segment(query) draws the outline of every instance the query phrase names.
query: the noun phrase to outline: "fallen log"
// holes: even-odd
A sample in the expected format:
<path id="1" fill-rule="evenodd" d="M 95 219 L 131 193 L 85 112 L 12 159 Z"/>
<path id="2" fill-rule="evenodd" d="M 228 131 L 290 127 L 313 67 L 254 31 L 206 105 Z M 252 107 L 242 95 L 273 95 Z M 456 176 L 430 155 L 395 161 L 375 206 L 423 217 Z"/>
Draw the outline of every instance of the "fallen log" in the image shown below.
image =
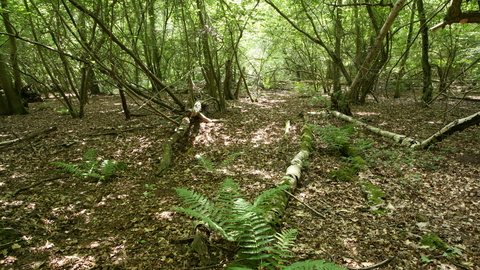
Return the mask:
<path id="1" fill-rule="evenodd" d="M 156 175 L 160 175 L 164 173 L 169 167 L 171 162 L 171 160 L 173 153 L 173 145 L 182 137 L 186 134 L 190 127 L 190 119 L 188 116 L 182 118 L 180 125 L 176 130 L 174 134 L 162 145 L 163 152 L 163 156 L 160 165 L 155 173 Z"/>
<path id="2" fill-rule="evenodd" d="M 22 141 L 29 140 L 38 136 L 57 130 L 57 127 L 53 126 L 55 127 L 51 127 L 34 132 L 27 135 L 23 137 L 12 140 L 1 142 L 0 143 L 0 148 L 1 148 L 17 143 Z"/>
<path id="3" fill-rule="evenodd" d="M 480 112 L 471 115 L 464 118 L 458 119 L 451 122 L 434 134 L 427 139 L 423 141 L 417 141 L 404 135 L 402 135 L 386 131 L 380 129 L 366 124 L 360 121 L 356 120 L 351 117 L 336 111 L 332 111 L 333 115 L 339 118 L 366 128 L 371 131 L 377 134 L 390 138 L 394 139 L 398 143 L 408 146 L 412 148 L 427 148 L 434 144 L 438 143 L 446 138 L 456 132 L 462 131 L 467 128 L 471 126 L 480 124 Z"/>
<path id="4" fill-rule="evenodd" d="M 273 197 L 269 204 L 269 211 L 267 212 L 266 219 L 268 223 L 275 223 L 284 215 L 288 202 L 289 197 L 288 193 L 294 193 L 294 192 L 301 177 L 301 173 L 304 162 L 307 160 L 313 148 L 313 134 L 309 126 L 305 125 L 302 129 L 302 133 L 300 150 L 291 161 L 290 165 L 287 169 L 285 174 L 280 181 L 277 186 L 289 186 L 284 190 L 279 190 Z"/>

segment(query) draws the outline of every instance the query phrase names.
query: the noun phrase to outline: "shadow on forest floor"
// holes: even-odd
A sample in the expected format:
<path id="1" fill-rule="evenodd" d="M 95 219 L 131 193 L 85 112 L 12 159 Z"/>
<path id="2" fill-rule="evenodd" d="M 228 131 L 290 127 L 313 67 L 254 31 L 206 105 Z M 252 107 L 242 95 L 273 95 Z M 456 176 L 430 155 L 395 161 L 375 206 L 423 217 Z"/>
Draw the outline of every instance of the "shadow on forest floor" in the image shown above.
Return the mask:
<path id="1" fill-rule="evenodd" d="M 10 140 L 49 126 L 57 126 L 58 131 L 2 149 L 0 160 L 0 181 L 2 217 L 0 221 L 0 266 L 5 269 L 192 269 L 200 262 L 182 239 L 192 234 L 194 219 L 171 210 L 180 203 L 173 188 L 186 188 L 211 196 L 227 176 L 240 184 L 249 199 L 271 187 L 283 176 L 290 160 L 298 150 L 301 127 L 306 123 L 324 126 L 331 124 L 339 127 L 348 124 L 325 113 L 325 108 L 293 93 L 266 91 L 256 104 L 244 99 L 231 102 L 229 111 L 224 115 L 210 114 L 227 121 L 220 123 L 200 123 L 198 134 L 176 146 L 172 167 L 166 176 L 158 177 L 154 175 L 162 154 L 161 144 L 172 134 L 174 127 L 153 115 L 135 118 L 127 123 L 123 118 L 118 96 L 95 96 L 87 107 L 87 116 L 83 119 L 73 119 L 56 111 L 61 106 L 55 101 L 31 104 L 31 115 L 2 117 L 0 128 L 0 141 Z M 324 214 L 324 220 L 296 201 L 292 199 L 282 224 L 284 228 L 297 228 L 299 232 L 293 251 L 294 260 L 322 259 L 347 267 L 364 267 L 394 256 L 394 261 L 381 269 L 437 269 L 442 266 L 451 269 L 475 269 L 480 267 L 480 214 L 478 210 L 480 198 L 480 176 L 479 127 L 473 127 L 454 135 L 427 151 L 405 149 L 358 127 L 353 137 L 354 142 L 367 141 L 373 144 L 361 154 L 368 163 L 354 182 L 338 182 L 328 178 L 329 172 L 342 167 L 342 158 L 316 138 L 316 147 L 296 193 L 297 198 Z M 426 138 L 451 121 L 480 111 L 480 103 L 439 101 L 430 108 L 421 108 L 406 98 L 394 100 L 370 101 L 365 105 L 353 107 L 354 117 L 371 125 L 419 139 Z M 68 175 L 38 185 L 13 195 L 15 191 L 60 174 L 53 161 L 78 164 L 87 149 L 96 149 L 99 158 L 126 162 L 128 168 L 108 181 L 101 181 Z M 368 181 L 381 188 L 386 196 L 384 204 L 386 215 L 379 215 L 369 210 L 358 182 Z M 217 165 L 230 155 L 244 151 L 226 167 L 210 172 L 198 166 L 196 155 L 203 155 Z M 428 233 L 435 233 L 448 245 L 449 250 L 431 249 L 421 244 L 420 239 Z M 223 250 L 211 239 L 219 265 L 228 259 L 229 250 Z M 286 120 L 292 123 L 289 135 L 284 135 Z"/>

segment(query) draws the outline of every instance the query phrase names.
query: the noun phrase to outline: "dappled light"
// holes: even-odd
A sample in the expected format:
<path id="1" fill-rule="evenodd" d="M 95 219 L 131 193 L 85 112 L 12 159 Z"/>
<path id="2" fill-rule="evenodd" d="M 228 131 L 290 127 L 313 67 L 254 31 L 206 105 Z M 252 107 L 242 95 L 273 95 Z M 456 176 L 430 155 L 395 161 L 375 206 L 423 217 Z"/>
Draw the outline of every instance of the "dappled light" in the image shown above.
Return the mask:
<path id="1" fill-rule="evenodd" d="M 389 270 L 432 269 L 472 270 L 480 268 L 480 211 L 480 64 L 479 33 L 480 12 L 475 1 L 459 0 L 444 3 L 423 0 L 369 1 L 264 0 L 186 1 L 147 0 L 99 1 L 74 0 L 56 1 L 1 1 L 0 53 L 0 270 L 33 269 L 160 269 L 164 270 L 221 269 L 380 269 Z"/>

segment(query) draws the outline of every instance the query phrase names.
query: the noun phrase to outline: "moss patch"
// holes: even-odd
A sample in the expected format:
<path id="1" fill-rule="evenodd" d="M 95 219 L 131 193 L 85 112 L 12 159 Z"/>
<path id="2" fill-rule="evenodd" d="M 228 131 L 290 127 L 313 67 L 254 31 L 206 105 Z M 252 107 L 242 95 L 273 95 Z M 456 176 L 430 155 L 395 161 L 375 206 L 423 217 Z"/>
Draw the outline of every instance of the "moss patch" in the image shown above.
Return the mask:
<path id="1" fill-rule="evenodd" d="M 429 234 L 425 234 L 420 241 L 421 244 L 427 246 L 428 246 L 433 249 L 447 249 L 448 246 L 447 245 L 444 241 L 439 238 L 439 236 L 433 233 L 427 233 Z"/>
<path id="2" fill-rule="evenodd" d="M 380 188 L 367 181 L 359 184 L 362 186 L 362 190 L 367 200 L 367 205 L 371 206 L 374 205 L 378 205 L 383 203 L 386 196 L 381 190 Z"/>

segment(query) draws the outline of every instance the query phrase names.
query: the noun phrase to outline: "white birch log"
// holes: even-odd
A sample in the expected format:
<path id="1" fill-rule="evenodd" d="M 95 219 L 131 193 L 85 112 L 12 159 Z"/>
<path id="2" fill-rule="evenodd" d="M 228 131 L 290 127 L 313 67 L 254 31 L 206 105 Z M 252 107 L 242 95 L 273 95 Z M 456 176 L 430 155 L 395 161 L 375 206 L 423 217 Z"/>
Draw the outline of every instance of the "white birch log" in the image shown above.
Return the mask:
<path id="1" fill-rule="evenodd" d="M 417 141 L 404 135 L 397 134 L 374 127 L 357 120 L 353 119 L 352 117 L 348 116 L 336 111 L 332 111 L 333 115 L 343 120 L 362 126 L 371 131 L 375 133 L 392 139 L 396 142 L 409 147 L 414 148 L 427 148 L 432 145 L 441 141 L 456 132 L 461 131 L 471 126 L 480 124 L 480 111 L 467 117 L 453 121 L 431 136 L 427 139 L 423 141 Z"/>

